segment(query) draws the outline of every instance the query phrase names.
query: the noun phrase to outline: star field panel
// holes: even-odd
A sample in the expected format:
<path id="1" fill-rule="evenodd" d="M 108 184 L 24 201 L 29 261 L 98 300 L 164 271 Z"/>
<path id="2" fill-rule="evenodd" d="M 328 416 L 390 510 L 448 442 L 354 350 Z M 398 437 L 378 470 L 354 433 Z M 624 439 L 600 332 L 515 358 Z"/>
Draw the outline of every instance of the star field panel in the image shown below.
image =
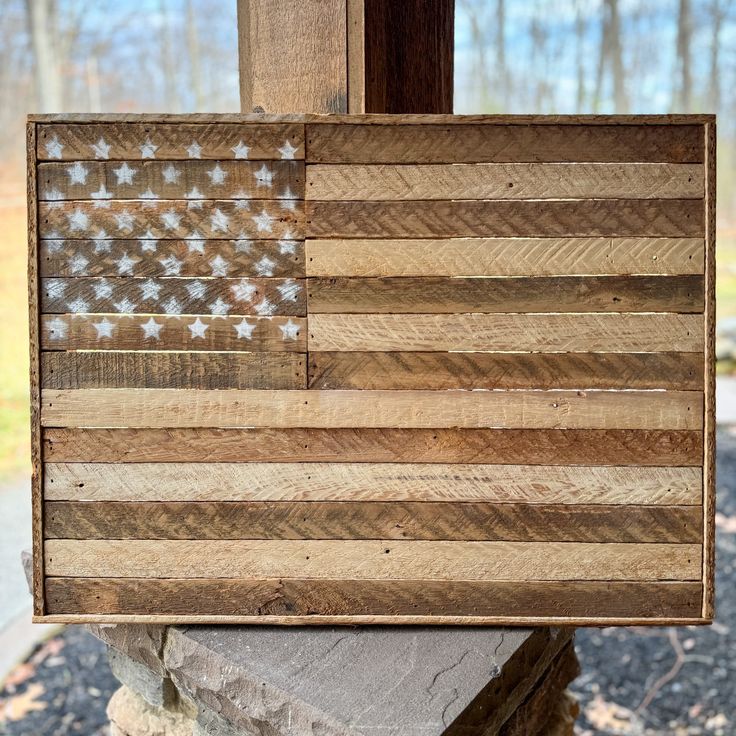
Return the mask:
<path id="1" fill-rule="evenodd" d="M 556 118 L 417 116 L 159 118 L 38 118 L 29 126 L 34 427 L 35 613 L 39 620 L 521 624 L 702 623 L 712 618 L 713 433 L 714 120 L 708 116 Z"/>

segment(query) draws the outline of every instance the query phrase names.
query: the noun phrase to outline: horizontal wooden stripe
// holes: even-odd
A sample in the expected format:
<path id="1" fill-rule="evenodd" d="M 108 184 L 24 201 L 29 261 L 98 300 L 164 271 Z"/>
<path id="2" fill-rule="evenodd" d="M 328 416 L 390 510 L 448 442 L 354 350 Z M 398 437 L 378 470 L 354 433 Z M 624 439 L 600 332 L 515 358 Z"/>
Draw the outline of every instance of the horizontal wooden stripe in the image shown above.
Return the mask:
<path id="1" fill-rule="evenodd" d="M 43 278 L 39 283 L 41 310 L 46 313 L 100 313 L 119 312 L 129 314 L 137 312 L 148 313 L 234 315 L 242 314 L 306 316 L 305 280 L 266 278 L 247 279 L 225 278 L 206 279 L 166 278 Z"/>
<path id="2" fill-rule="evenodd" d="M 144 570 L 147 577 L 295 577 L 372 579 L 509 580 L 697 580 L 701 574 L 701 546 L 688 544 L 621 544 L 533 542 L 372 541 L 292 540 L 279 541 L 193 540 L 46 540 L 44 546 L 45 568 L 49 576 L 94 577 L 139 577 Z"/>
<path id="3" fill-rule="evenodd" d="M 222 316 L 190 316 L 183 319 L 178 316 L 158 314 L 121 315 L 117 314 L 42 315 L 41 346 L 42 350 L 185 350 L 306 352 L 306 319 L 298 317 Z"/>
<path id="4" fill-rule="evenodd" d="M 44 498 L 50 501 L 352 501 L 472 502 L 559 504 L 696 505 L 702 502 L 702 474 L 699 468 L 635 467 L 576 467 L 527 465 L 464 465 L 369 463 L 224 463 L 140 463 L 110 464 L 96 463 L 46 463 L 44 470 Z"/>
<path id="5" fill-rule="evenodd" d="M 454 427 L 592 429 L 702 429 L 703 396 L 701 392 L 595 391 L 508 391 L 270 391 L 213 391 L 141 389 L 94 389 L 62 390 L 42 389 L 41 426 L 94 427 L 341 427 L 450 428 Z"/>
<path id="6" fill-rule="evenodd" d="M 307 240 L 307 275 L 312 276 L 532 276 L 537 275 L 674 274 L 703 273 L 704 253 L 703 241 L 699 238 L 496 238 L 369 240 Z"/>
<path id="7" fill-rule="evenodd" d="M 425 314 L 367 314 L 361 315 L 339 314 L 309 314 L 309 351 L 487 351 L 660 352 L 695 352 L 703 350 L 704 337 L 702 316 L 670 314 L 470 314 L 437 315 Z"/>
<path id="8" fill-rule="evenodd" d="M 221 353 L 99 352 L 47 352 L 41 354 L 41 383 L 44 388 L 64 389 L 125 387 L 171 389 L 288 389 L 306 388 L 306 355 L 297 353 Z"/>
<path id="9" fill-rule="evenodd" d="M 702 584 L 694 582 L 557 582 L 409 581 L 282 579 L 229 579 L 61 578 L 49 577 L 45 581 L 47 612 L 51 614 L 143 614 L 154 611 L 159 615 L 288 616 L 320 615 L 467 616 L 469 611 L 475 616 L 527 617 L 531 615 L 553 617 L 698 617 L 700 612 Z"/>
<path id="10" fill-rule="evenodd" d="M 639 200 L 631 199 L 597 200 L 517 201 L 409 201 L 375 202 L 307 201 L 307 237 L 326 238 L 390 238 L 502 236 L 639 236 L 704 237 L 704 206 L 702 200 Z"/>
<path id="11" fill-rule="evenodd" d="M 553 162 L 652 162 L 698 163 L 704 160 L 703 128 L 699 125 L 575 125 L 529 124 L 508 125 L 468 124 L 464 122 L 456 125 L 424 125 L 307 124 L 307 141 L 310 163 L 393 163 Z"/>
<path id="12" fill-rule="evenodd" d="M 135 275 L 141 277 L 164 276 L 227 276 L 231 277 L 270 276 L 304 277 L 305 273 L 303 241 L 291 240 L 272 241 L 240 239 L 231 241 L 219 240 L 190 241 L 184 240 L 162 240 L 143 238 L 136 240 L 45 240 L 40 243 L 40 276 L 47 277 Z"/>
<path id="13" fill-rule="evenodd" d="M 359 539 L 387 539 L 509 541 L 634 542 L 690 543 L 702 541 L 702 508 L 695 506 L 658 507 L 654 506 L 583 506 L 471 503 L 381 502 L 298 502 L 294 503 L 208 502 L 47 502 L 44 506 L 44 534 L 47 539 Z"/>
<path id="14" fill-rule="evenodd" d="M 310 278 L 308 284 L 310 313 L 363 313 L 562 312 L 702 312 L 704 307 L 704 281 L 701 275 L 679 276 L 580 276 L 512 278 L 412 277 L 386 278 Z"/>
<path id="15" fill-rule="evenodd" d="M 294 149 L 293 158 L 304 159 L 304 126 L 300 124 L 206 123 L 176 122 L 166 123 L 145 121 L 147 122 L 41 124 L 37 126 L 37 144 L 36 155 L 39 160 L 94 160 L 105 150 L 94 147 L 101 139 L 110 146 L 107 156 L 110 160 L 142 159 L 141 146 L 149 141 L 157 147 L 153 155 L 158 159 L 186 160 L 198 157 L 204 159 L 234 159 L 237 153 L 232 149 L 241 143 L 248 148 L 247 155 L 248 159 L 282 159 L 283 153 L 279 150 L 287 140 Z M 245 150 L 241 146 L 239 155 L 245 155 Z M 57 140 L 61 147 L 54 145 Z"/>
<path id="16" fill-rule="evenodd" d="M 130 199 L 185 199 L 191 201 L 206 199 L 303 199 L 305 178 L 303 162 L 289 161 L 250 162 L 246 161 L 222 161 L 214 162 L 194 160 L 176 164 L 170 162 L 143 160 L 116 162 L 109 161 L 77 162 L 73 164 L 42 163 L 37 168 L 39 201 Z"/>
<path id="17" fill-rule="evenodd" d="M 315 389 L 422 389 L 426 390 L 465 389 L 656 389 L 702 390 L 704 357 L 701 353 L 444 353 L 418 352 L 313 352 L 309 353 L 309 387 Z"/>
<path id="18" fill-rule="evenodd" d="M 520 163 L 504 164 L 490 163 L 459 164 L 440 165 L 398 165 L 392 164 L 370 165 L 311 165 L 307 171 L 307 197 L 316 200 L 379 200 L 511 199 L 619 198 L 650 199 L 663 198 L 702 198 L 704 194 L 704 172 L 702 164 L 588 164 Z"/>
<path id="19" fill-rule="evenodd" d="M 122 237 L 136 239 L 183 238 L 200 243 L 206 239 L 285 239 L 304 237 L 303 203 L 292 200 L 255 200 L 201 200 L 201 206 L 193 207 L 187 201 L 169 200 L 133 201 L 107 200 L 107 206 L 100 208 L 93 202 L 39 202 L 39 233 L 41 238 L 55 240 L 62 238 L 91 238 L 99 240 L 108 240 Z"/>
<path id="20" fill-rule="evenodd" d="M 44 457 L 51 462 L 97 462 L 110 463 L 133 462 L 255 462 L 478 463 L 564 465 L 586 465 L 699 466 L 702 461 L 702 433 L 690 431 L 626 430 L 376 429 L 217 429 L 81 429 L 47 428 L 42 431 Z"/>

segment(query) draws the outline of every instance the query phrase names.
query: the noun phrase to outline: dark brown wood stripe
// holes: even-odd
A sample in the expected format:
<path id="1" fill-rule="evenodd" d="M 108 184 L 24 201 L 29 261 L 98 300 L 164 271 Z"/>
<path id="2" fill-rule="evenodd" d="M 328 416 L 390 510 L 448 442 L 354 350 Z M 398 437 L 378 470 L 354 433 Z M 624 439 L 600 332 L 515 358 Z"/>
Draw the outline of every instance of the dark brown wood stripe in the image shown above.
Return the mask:
<path id="1" fill-rule="evenodd" d="M 48 428 L 43 430 L 44 459 L 55 463 L 94 462 L 326 462 L 468 463 L 478 464 L 591 465 L 698 466 L 702 463 L 703 444 L 702 433 L 694 431 L 608 430 L 421 429 L 80 429 Z"/>
<path id="2" fill-rule="evenodd" d="M 697 582 L 513 582 L 404 580 L 400 581 L 284 579 L 221 579 L 61 578 L 51 577 L 46 580 L 47 613 L 195 615 L 211 615 L 216 600 L 218 615 L 249 616 L 354 615 L 503 616 L 640 618 L 645 617 L 700 617 L 702 584 Z"/>
<path id="3" fill-rule="evenodd" d="M 299 353 L 274 352 L 268 353 L 209 353 L 115 352 L 80 352 L 82 353 L 50 352 L 42 353 L 42 387 L 60 389 L 129 387 L 136 388 L 208 389 L 298 389 L 306 387 L 306 355 Z"/>
<path id="4" fill-rule="evenodd" d="M 621 200 L 500 201 L 409 201 L 377 202 L 307 201 L 307 237 L 384 238 L 399 237 L 546 236 L 683 236 L 702 237 L 704 233 L 703 200 Z"/>
<path id="5" fill-rule="evenodd" d="M 704 161 L 704 145 L 701 125 L 534 125 L 467 124 L 445 125 L 354 125 L 308 124 L 306 135 L 310 162 L 321 163 L 461 163 L 484 162 L 652 162 L 699 163 Z"/>
<path id="6" fill-rule="evenodd" d="M 697 506 L 628 506 L 410 502 L 127 502 L 51 501 L 44 506 L 44 530 L 46 538 L 67 539 L 361 539 L 505 541 L 690 543 L 702 541 L 702 509 Z"/>
<path id="7" fill-rule="evenodd" d="M 308 283 L 310 313 L 421 313 L 518 312 L 702 312 L 704 307 L 704 284 L 702 275 L 686 276 L 584 276 L 509 278 L 393 277 L 383 278 L 309 278 Z"/>
<path id="8" fill-rule="evenodd" d="M 309 387 L 315 389 L 527 389 L 658 389 L 703 390 L 703 355 L 699 353 L 447 353 L 413 352 L 326 352 L 310 351 L 309 356 Z"/>

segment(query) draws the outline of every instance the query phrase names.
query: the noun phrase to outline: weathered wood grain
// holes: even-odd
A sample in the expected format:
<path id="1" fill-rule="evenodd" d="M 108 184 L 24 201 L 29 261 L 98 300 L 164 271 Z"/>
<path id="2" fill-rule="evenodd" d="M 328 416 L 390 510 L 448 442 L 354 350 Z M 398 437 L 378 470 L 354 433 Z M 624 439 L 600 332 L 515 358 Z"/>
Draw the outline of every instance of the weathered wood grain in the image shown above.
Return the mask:
<path id="1" fill-rule="evenodd" d="M 298 353 L 275 352 L 269 353 L 203 353 L 119 352 L 108 351 L 104 352 L 45 352 L 41 354 L 43 387 L 58 389 L 133 387 L 138 388 L 185 389 L 294 389 L 306 388 L 306 355 Z"/>
<path id="2" fill-rule="evenodd" d="M 698 275 L 677 276 L 589 276 L 473 278 L 463 277 L 413 277 L 359 278 L 332 277 L 310 278 L 308 284 L 310 313 L 411 313 L 574 312 L 661 312 L 702 313 L 704 306 L 703 276 Z"/>
<path id="3" fill-rule="evenodd" d="M 60 277 L 93 276 L 112 277 L 131 275 L 127 267 L 138 277 L 176 276 L 181 277 L 250 277 L 254 276 L 305 277 L 304 240 L 250 240 L 246 238 L 230 241 L 205 239 L 201 241 L 144 239 L 86 240 L 72 239 L 46 240 L 41 242 L 40 275 L 44 277 Z"/>
<path id="4" fill-rule="evenodd" d="M 652 314 L 444 314 L 309 314 L 309 351 L 410 351 L 485 351 L 662 352 L 695 352 L 703 350 L 703 317 L 698 315 Z"/>
<path id="5" fill-rule="evenodd" d="M 179 316 L 151 313 L 134 315 L 108 314 L 84 314 L 42 315 L 41 350 L 185 350 L 306 352 L 306 319 L 298 317 L 222 316 L 207 315 L 183 318 Z"/>
<path id="6" fill-rule="evenodd" d="M 704 237 L 703 200 L 674 199 L 670 200 L 596 199 L 591 200 L 509 201 L 498 200 L 478 201 L 402 201 L 380 202 L 310 201 L 306 203 L 307 218 L 306 233 L 309 238 L 416 238 L 420 237 L 439 238 L 490 236 L 512 237 L 519 236 L 559 237 L 564 236 L 627 236 Z"/>
<path id="7" fill-rule="evenodd" d="M 702 476 L 699 468 L 649 467 L 578 467 L 527 465 L 498 465 L 358 463 L 311 463 L 307 466 L 299 463 L 140 463 L 111 464 L 95 463 L 46 463 L 44 499 L 56 501 L 296 501 L 474 502 L 557 504 L 698 505 L 702 500 Z"/>
<path id="8" fill-rule="evenodd" d="M 58 463 L 83 462 L 119 463 L 124 462 L 257 462 L 474 463 L 565 465 L 584 465 L 699 466 L 702 461 L 702 433 L 693 431 L 637 430 L 390 429 L 222 429 L 218 428 L 158 429 L 81 429 L 47 428 L 43 430 L 44 454 L 48 461 Z"/>
<path id="9" fill-rule="evenodd" d="M 135 239 L 182 238 L 199 243 L 207 239 L 285 239 L 304 237 L 303 203 L 293 200 L 200 200 L 202 206 L 192 208 L 190 202 L 178 200 L 159 200 L 141 201 L 107 200 L 107 207 L 99 208 L 91 201 L 69 202 L 39 202 L 39 225 L 42 238 L 56 240 L 63 238 L 91 238 L 103 241 L 122 237 Z"/>
<path id="10" fill-rule="evenodd" d="M 62 578 L 50 577 L 45 581 L 48 611 L 53 614 L 142 614 L 154 611 L 162 615 L 210 615 L 213 600 L 217 600 L 218 612 L 224 616 L 389 615 L 467 616 L 470 610 L 474 616 L 498 616 L 583 617 L 595 615 L 605 618 L 670 617 L 694 617 L 699 614 L 702 585 L 696 582 L 596 582 L 430 581 L 408 581 L 283 579 L 230 579 Z"/>
<path id="11" fill-rule="evenodd" d="M 172 120 L 168 122 L 138 121 L 107 123 L 100 121 L 79 123 L 43 124 L 39 125 L 36 153 L 38 160 L 97 160 L 106 149 L 98 147 L 100 140 L 111 147 L 106 155 L 110 160 L 143 159 L 142 147 L 149 141 L 156 147 L 152 157 L 158 159 L 184 160 L 193 159 L 236 159 L 236 147 L 241 156 L 246 154 L 248 159 L 281 159 L 284 153 L 279 150 L 287 140 L 294 149 L 293 158 L 304 159 L 304 125 L 297 123 L 278 123 L 262 124 L 245 121 L 237 123 L 214 122 L 210 119 L 201 123 Z M 61 147 L 54 145 L 57 140 Z M 150 147 L 145 152 L 152 153 Z"/>
<path id="12" fill-rule="evenodd" d="M 45 536 L 50 539 L 362 539 L 502 541 L 693 543 L 702 542 L 702 509 L 698 506 L 649 506 L 621 505 L 609 506 L 521 504 L 405 502 L 160 502 L 52 502 L 44 504 Z"/>
<path id="13" fill-rule="evenodd" d="M 420 125 L 307 124 L 306 133 L 311 163 L 475 163 L 542 162 L 642 162 L 701 163 L 705 159 L 701 125 L 635 125 L 536 124 L 531 120 L 514 122 L 499 120 L 497 124 L 474 124 L 470 121 L 461 121 L 455 125 L 424 124 Z"/>
<path id="14" fill-rule="evenodd" d="M 472 164 L 455 163 L 440 165 L 401 165 L 391 164 L 369 165 L 350 164 L 312 165 L 308 167 L 306 188 L 308 199 L 319 200 L 385 201 L 392 200 L 443 200 L 609 198 L 655 199 L 700 198 L 704 197 L 704 172 L 701 164 L 644 164 L 576 163 L 568 164 L 550 163 Z"/>
<path id="15" fill-rule="evenodd" d="M 475 428 L 628 429 L 702 429 L 703 396 L 701 392 L 617 391 L 371 391 L 356 390 L 302 391 L 237 390 L 93 389 L 64 390 L 43 389 L 41 397 L 41 426 L 90 427 L 302 427 Z"/>
<path id="16" fill-rule="evenodd" d="M 704 244 L 701 238 L 595 238 L 485 238 L 429 239 L 358 239 L 308 240 L 306 268 L 308 276 L 344 276 L 367 277 L 398 276 L 530 276 L 648 274 L 703 274 Z"/>
<path id="17" fill-rule="evenodd" d="M 48 314 L 83 313 L 166 313 L 170 315 L 192 315 L 203 314 L 236 316 L 240 314 L 306 316 L 306 296 L 304 280 L 269 278 L 211 278 L 199 279 L 177 278 L 94 278 L 41 278 L 41 309 Z"/>
<path id="18" fill-rule="evenodd" d="M 503 580 L 701 580 L 701 547 L 695 544 L 508 542 L 402 541 L 390 540 L 361 541 L 301 540 L 47 540 L 45 544 L 46 571 L 49 576 L 92 577 L 139 577 L 144 570 L 147 577 L 295 577 L 373 579 Z"/>
<path id="19" fill-rule="evenodd" d="M 429 390 L 462 389 L 656 389 L 702 390 L 703 355 L 699 353 L 443 353 L 417 352 L 325 352 L 311 351 L 309 355 L 309 389 L 420 389 Z"/>

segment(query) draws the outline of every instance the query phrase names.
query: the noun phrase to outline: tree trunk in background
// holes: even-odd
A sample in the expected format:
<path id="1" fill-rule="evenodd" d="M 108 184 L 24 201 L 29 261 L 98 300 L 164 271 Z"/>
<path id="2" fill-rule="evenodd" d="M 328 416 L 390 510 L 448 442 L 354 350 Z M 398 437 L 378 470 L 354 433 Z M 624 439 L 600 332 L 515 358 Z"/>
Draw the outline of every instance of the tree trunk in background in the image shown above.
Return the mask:
<path id="1" fill-rule="evenodd" d="M 586 68 L 584 50 L 585 33 L 586 29 L 581 0 L 576 0 L 575 4 L 576 10 L 575 32 L 576 36 L 576 73 L 577 83 L 576 106 L 575 112 L 579 113 L 583 112 L 585 106 L 586 96 L 585 81 L 586 83 Z"/>
<path id="2" fill-rule="evenodd" d="M 627 113 L 629 109 L 625 86 L 625 72 L 621 39 L 620 21 L 618 9 L 618 0 L 606 0 L 606 9 L 610 25 L 610 49 L 615 111 L 617 113 Z"/>
<path id="3" fill-rule="evenodd" d="M 201 70 L 200 51 L 197 23 L 192 0 L 187 0 L 186 5 L 186 15 L 187 41 L 190 70 L 191 84 L 194 101 L 194 107 L 195 111 L 200 112 L 204 110 L 205 104 L 203 90 Z"/>
<path id="4" fill-rule="evenodd" d="M 502 108 L 504 112 L 508 111 L 509 101 L 509 84 L 508 71 L 506 63 L 505 17 L 505 0 L 497 0 L 496 7 L 496 32 L 495 36 L 496 52 L 496 62 L 497 72 L 496 76 L 499 81 L 499 85 Z"/>
<path id="5" fill-rule="evenodd" d="M 173 44 L 171 22 L 171 17 L 165 0 L 159 0 L 159 7 L 162 18 L 161 51 L 165 106 L 167 112 L 175 113 L 181 110 L 177 86 L 176 66 L 173 55 Z"/>
<path id="6" fill-rule="evenodd" d="M 686 113 L 690 111 L 692 100 L 691 55 L 692 20 L 690 0 L 679 0 L 679 7 L 677 25 L 677 61 L 679 69 L 679 88 L 674 100 L 675 111 Z"/>
<path id="7" fill-rule="evenodd" d="M 53 0 L 26 0 L 26 4 L 32 44 L 35 58 L 34 75 L 38 108 L 38 112 L 62 112 L 62 84 L 61 73 L 56 52 L 55 35 L 50 27 L 50 20 L 54 15 Z"/>
<path id="8" fill-rule="evenodd" d="M 708 80 L 708 111 L 715 112 L 719 109 L 721 100 L 720 75 L 720 33 L 725 11 L 721 6 L 720 0 L 713 0 L 711 7 L 712 29 L 712 38 L 710 52 L 710 64 Z"/>

